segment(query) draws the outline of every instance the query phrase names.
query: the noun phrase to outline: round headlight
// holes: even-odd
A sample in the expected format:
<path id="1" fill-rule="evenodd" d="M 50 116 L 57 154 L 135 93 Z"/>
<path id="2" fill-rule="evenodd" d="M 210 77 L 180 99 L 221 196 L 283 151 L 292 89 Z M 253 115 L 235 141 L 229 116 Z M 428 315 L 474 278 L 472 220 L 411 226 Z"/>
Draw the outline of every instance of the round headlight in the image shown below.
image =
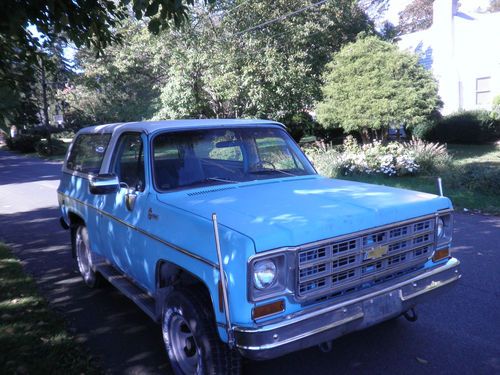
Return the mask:
<path id="1" fill-rule="evenodd" d="M 275 263 L 271 260 L 263 260 L 255 263 L 254 266 L 254 284 L 256 288 L 260 289 L 264 289 L 272 285 L 276 278 L 276 267 Z"/>
<path id="2" fill-rule="evenodd" d="M 437 223 L 437 238 L 440 239 L 444 236 L 444 222 L 442 218 L 438 218 Z"/>

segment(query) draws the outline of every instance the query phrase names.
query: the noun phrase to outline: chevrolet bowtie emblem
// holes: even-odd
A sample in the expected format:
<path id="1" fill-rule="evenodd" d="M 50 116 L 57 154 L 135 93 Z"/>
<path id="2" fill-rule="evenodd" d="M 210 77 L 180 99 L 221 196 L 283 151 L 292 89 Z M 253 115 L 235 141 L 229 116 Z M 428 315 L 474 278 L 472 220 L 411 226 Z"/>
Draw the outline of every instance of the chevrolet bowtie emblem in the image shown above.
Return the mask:
<path id="1" fill-rule="evenodd" d="M 388 253 L 388 245 L 384 245 L 376 247 L 375 247 L 366 251 L 365 256 L 365 260 L 372 260 L 380 258 L 384 256 Z"/>

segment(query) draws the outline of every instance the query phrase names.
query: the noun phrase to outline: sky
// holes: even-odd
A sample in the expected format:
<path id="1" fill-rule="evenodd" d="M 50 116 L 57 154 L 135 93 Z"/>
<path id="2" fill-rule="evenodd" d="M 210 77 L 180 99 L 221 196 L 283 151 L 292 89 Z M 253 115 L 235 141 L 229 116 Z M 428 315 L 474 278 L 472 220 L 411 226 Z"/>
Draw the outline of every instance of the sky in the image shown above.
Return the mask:
<path id="1" fill-rule="evenodd" d="M 390 0 L 388 9 L 383 16 L 383 19 L 388 21 L 396 25 L 398 22 L 398 14 L 413 0 Z M 460 4 L 460 11 L 465 13 L 474 12 L 480 10 L 485 10 L 488 8 L 490 0 L 459 0 Z"/>
<path id="2" fill-rule="evenodd" d="M 386 20 L 394 24 L 398 24 L 398 13 L 402 11 L 411 1 L 412 0 L 391 0 L 390 3 L 389 8 L 386 13 L 385 16 Z"/>

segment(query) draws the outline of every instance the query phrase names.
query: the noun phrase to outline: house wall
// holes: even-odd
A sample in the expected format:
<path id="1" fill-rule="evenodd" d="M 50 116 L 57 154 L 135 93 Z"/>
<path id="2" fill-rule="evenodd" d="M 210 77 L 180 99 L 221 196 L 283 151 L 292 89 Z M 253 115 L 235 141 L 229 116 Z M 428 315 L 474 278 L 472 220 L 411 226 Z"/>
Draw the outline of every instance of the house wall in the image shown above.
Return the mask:
<path id="1" fill-rule="evenodd" d="M 500 12 L 495 13 L 461 12 L 457 7 L 457 0 L 435 0 L 434 5 L 433 26 L 429 29 L 402 36 L 399 42 L 400 48 L 416 53 L 420 56 L 420 61 L 426 68 L 431 70 L 439 83 L 439 94 L 444 103 L 442 113 L 447 114 L 461 109 L 470 110 L 482 108 L 491 110 L 493 97 L 500 94 Z"/>

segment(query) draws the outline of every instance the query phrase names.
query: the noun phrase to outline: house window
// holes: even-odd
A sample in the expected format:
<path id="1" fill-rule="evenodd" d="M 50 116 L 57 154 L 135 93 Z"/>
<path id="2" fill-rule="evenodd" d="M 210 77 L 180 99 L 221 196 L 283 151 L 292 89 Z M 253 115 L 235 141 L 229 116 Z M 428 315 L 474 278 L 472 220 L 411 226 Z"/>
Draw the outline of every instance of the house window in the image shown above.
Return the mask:
<path id="1" fill-rule="evenodd" d="M 478 105 L 482 106 L 489 105 L 491 102 L 491 93 L 490 89 L 491 77 L 482 77 L 476 79 L 476 105 Z"/>

